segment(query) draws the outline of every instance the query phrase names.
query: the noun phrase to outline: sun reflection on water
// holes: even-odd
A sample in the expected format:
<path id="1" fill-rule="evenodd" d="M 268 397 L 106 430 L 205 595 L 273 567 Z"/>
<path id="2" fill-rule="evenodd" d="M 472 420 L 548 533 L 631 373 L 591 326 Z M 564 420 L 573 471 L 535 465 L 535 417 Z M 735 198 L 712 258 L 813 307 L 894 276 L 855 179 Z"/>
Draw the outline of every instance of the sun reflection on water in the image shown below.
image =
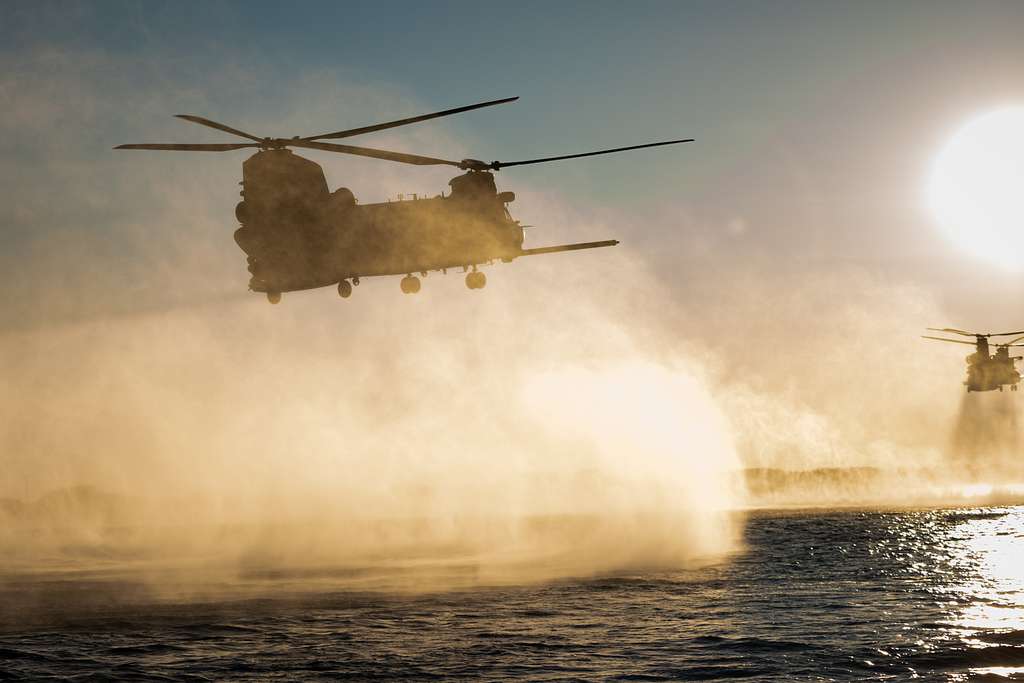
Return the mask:
<path id="1" fill-rule="evenodd" d="M 1024 673 L 1024 666 L 1006 666 L 1006 661 L 983 661 L 991 655 L 988 649 L 1002 645 L 1017 646 L 1024 638 L 1024 509 L 1017 507 L 966 514 L 963 521 L 951 531 L 949 548 L 953 555 L 950 559 L 955 570 L 950 577 L 953 582 L 950 592 L 957 595 L 961 606 L 950 614 L 948 625 L 967 647 L 982 652 L 984 656 L 969 671 L 973 675 L 1016 680 Z"/>

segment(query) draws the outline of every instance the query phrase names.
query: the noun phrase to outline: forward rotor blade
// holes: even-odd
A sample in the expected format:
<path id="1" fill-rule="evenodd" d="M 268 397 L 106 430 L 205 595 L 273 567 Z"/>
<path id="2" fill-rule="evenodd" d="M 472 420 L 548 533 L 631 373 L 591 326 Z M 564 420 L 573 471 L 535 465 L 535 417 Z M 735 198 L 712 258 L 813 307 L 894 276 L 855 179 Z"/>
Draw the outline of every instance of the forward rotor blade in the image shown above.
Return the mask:
<path id="1" fill-rule="evenodd" d="M 1017 331 L 1001 333 L 981 333 L 971 332 L 950 328 L 925 328 L 932 331 L 937 331 L 960 334 L 966 336 L 985 337 L 1019 335 L 1024 334 L 1024 331 Z"/>
<path id="2" fill-rule="evenodd" d="M 1012 346 L 1019 345 L 1016 343 L 1024 339 L 1024 337 L 1018 337 L 1014 339 L 1009 341 L 1004 344 L 997 344 L 1000 346 Z"/>
<path id="3" fill-rule="evenodd" d="M 942 341 L 952 343 L 964 344 L 968 345 L 975 346 L 975 343 L 967 341 L 954 339 L 949 339 L 931 336 L 922 335 L 922 338 Z"/>
<path id="4" fill-rule="evenodd" d="M 343 153 L 380 159 L 416 165 L 448 165 L 460 167 L 461 162 L 369 148 L 329 143 L 318 142 L 302 139 L 283 140 L 287 145 L 296 147 Z"/>
<path id="5" fill-rule="evenodd" d="M 971 332 L 950 328 L 925 328 L 928 330 L 933 331 L 937 331 L 949 333 L 953 333 L 960 334 L 966 336 L 985 336 L 977 333 Z"/>
<path id="6" fill-rule="evenodd" d="M 491 163 L 488 167 L 494 170 L 498 170 L 507 167 L 534 164 L 562 160 L 600 155 L 645 148 L 685 143 L 695 141 L 692 139 L 676 140 L 652 143 L 583 153 L 511 162 L 504 162 L 496 161 Z"/>
<path id="7" fill-rule="evenodd" d="M 229 151 L 246 148 L 256 148 L 261 146 L 259 144 L 249 143 L 230 143 L 226 144 L 126 144 L 113 147 L 117 149 L 148 150 L 183 151 L 201 151 L 216 152 Z"/>
<path id="8" fill-rule="evenodd" d="M 308 141 L 323 139 L 338 139 L 392 128 L 476 109 L 510 102 L 518 100 L 518 96 L 465 106 L 379 124 L 302 138 L 300 139 Z"/>
<path id="9" fill-rule="evenodd" d="M 205 126 L 223 131 L 258 142 L 262 142 L 262 139 L 251 134 L 205 118 L 193 115 L 177 114 L 175 117 Z"/>

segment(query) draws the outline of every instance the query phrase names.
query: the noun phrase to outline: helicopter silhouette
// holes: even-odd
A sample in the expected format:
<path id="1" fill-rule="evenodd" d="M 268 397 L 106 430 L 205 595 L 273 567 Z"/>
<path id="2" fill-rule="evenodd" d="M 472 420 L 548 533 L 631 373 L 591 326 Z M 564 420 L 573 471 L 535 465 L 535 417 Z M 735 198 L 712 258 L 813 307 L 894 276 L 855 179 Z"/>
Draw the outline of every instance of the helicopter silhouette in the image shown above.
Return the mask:
<path id="1" fill-rule="evenodd" d="M 403 293 L 416 294 L 428 272 L 462 267 L 468 289 L 483 289 L 487 278 L 477 267 L 499 261 L 508 263 L 519 257 L 618 245 L 617 239 L 523 249 L 524 227 L 510 216 L 507 205 L 516 199 L 513 191 L 498 192 L 492 172 L 508 167 L 543 163 L 688 142 L 693 139 L 672 140 L 575 154 L 510 162 L 485 162 L 474 159 L 451 160 L 327 142 L 518 100 L 510 97 L 368 126 L 305 137 L 280 138 L 260 137 L 199 116 L 178 114 L 178 118 L 245 138 L 250 142 L 199 144 L 123 144 L 113 149 L 222 152 L 243 149 L 259 150 L 242 163 L 241 200 L 234 211 L 241 226 L 234 233 L 235 242 L 247 255 L 251 291 L 265 293 L 270 303 L 279 303 L 282 293 L 336 285 L 340 296 L 347 299 L 363 277 L 403 275 L 400 286 Z M 449 165 L 467 172 L 450 180 L 450 193 L 371 204 L 359 204 L 348 187 L 329 191 L 323 169 L 317 163 L 293 153 L 289 148 L 329 151 L 416 165 Z"/>
<path id="2" fill-rule="evenodd" d="M 1015 369 L 1015 364 L 1022 356 L 1010 356 L 1009 348 L 1024 346 L 1020 341 L 1024 340 L 1024 336 L 1018 337 L 1007 342 L 991 344 L 997 348 L 995 354 L 990 354 L 990 337 L 1024 335 L 1024 331 L 1001 333 L 978 333 L 949 328 L 927 328 L 927 330 L 975 337 L 975 342 L 925 335 L 923 338 L 953 343 L 975 345 L 976 351 L 966 357 L 967 369 L 967 376 L 964 382 L 968 392 L 976 392 L 997 390 L 1002 391 L 1004 386 L 1010 386 L 1012 391 L 1017 391 L 1022 375 Z"/>

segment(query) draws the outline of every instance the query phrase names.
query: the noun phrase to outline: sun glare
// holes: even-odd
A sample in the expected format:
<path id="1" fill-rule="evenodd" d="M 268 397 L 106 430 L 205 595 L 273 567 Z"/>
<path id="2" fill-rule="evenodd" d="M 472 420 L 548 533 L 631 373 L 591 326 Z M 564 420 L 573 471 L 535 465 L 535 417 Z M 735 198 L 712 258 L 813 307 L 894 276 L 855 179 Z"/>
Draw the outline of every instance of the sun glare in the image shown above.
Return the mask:
<path id="1" fill-rule="evenodd" d="M 1024 270 L 1024 107 L 1013 107 L 1000 110 L 978 117 L 961 128 L 941 151 L 936 159 L 928 187 L 929 204 L 943 230 L 953 242 L 972 255 L 1011 270 Z"/>

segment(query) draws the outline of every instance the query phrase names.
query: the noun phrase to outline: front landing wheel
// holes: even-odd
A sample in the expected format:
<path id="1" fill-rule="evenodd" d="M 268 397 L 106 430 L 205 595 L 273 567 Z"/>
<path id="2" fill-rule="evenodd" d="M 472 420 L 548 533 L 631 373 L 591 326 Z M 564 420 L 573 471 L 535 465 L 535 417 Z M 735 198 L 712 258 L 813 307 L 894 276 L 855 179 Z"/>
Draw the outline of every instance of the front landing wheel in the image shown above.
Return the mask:
<path id="1" fill-rule="evenodd" d="M 349 298 L 353 292 L 352 284 L 345 280 L 341 280 L 338 284 L 337 289 L 338 293 L 341 298 Z"/>
<path id="2" fill-rule="evenodd" d="M 280 303 L 282 296 L 280 292 L 267 292 L 267 297 L 268 301 L 272 304 L 276 304 Z"/>
<path id="3" fill-rule="evenodd" d="M 408 294 L 414 294 L 420 291 L 421 285 L 419 278 L 409 275 L 400 280 L 400 287 L 402 292 Z"/>
<path id="4" fill-rule="evenodd" d="M 469 289 L 483 289 L 486 285 L 486 277 L 484 273 L 479 271 L 472 271 L 467 274 L 465 279 L 466 285 Z"/>

